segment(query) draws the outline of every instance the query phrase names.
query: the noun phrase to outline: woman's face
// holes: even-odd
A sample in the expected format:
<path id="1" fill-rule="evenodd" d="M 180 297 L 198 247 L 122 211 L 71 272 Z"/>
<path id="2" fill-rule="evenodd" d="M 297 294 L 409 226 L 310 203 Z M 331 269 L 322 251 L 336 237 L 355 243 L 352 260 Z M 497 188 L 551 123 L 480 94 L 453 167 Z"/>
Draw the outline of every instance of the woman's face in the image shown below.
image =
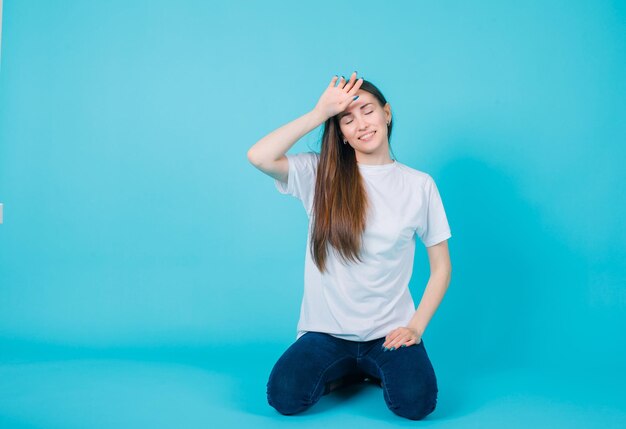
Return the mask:
<path id="1" fill-rule="evenodd" d="M 375 96 L 368 92 L 360 90 L 355 94 L 360 97 L 350 104 L 346 110 L 338 114 L 338 121 L 343 138 L 357 151 L 369 154 L 388 150 L 388 143 L 387 124 L 391 119 L 391 114 L 389 102 L 382 108 Z"/>

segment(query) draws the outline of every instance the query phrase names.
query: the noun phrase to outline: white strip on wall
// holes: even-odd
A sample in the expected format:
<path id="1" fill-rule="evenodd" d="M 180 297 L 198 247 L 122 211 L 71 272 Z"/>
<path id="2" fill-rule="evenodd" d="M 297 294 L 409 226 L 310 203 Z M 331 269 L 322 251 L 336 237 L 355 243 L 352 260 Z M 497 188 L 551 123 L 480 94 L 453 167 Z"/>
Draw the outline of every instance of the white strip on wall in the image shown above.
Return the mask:
<path id="1" fill-rule="evenodd" d="M 1 62 L 1 57 L 2 39 L 2 2 L 3 4 L 2 0 L 0 0 L 0 60 Z"/>
<path id="2" fill-rule="evenodd" d="M 0 60 L 1 62 L 1 57 L 2 39 L 2 0 L 0 0 Z"/>

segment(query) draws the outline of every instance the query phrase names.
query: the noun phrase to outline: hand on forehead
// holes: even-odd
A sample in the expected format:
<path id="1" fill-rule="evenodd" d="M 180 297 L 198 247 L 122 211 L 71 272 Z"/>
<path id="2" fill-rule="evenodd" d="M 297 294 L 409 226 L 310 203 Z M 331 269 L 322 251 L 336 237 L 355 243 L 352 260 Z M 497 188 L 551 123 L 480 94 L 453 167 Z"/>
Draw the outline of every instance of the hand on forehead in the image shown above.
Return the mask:
<path id="1" fill-rule="evenodd" d="M 368 105 L 377 102 L 372 95 L 366 91 L 361 91 L 356 92 L 359 98 L 348 105 L 346 109 L 338 115 L 339 120 L 344 116 L 351 113 L 364 108 Z"/>

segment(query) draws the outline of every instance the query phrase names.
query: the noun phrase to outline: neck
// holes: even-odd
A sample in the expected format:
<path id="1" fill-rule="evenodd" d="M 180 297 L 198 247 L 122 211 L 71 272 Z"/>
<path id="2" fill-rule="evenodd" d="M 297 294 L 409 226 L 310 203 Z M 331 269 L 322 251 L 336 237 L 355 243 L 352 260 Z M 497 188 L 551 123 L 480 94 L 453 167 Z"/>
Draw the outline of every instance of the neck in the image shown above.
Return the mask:
<path id="1" fill-rule="evenodd" d="M 376 153 L 365 153 L 357 151 L 355 152 L 357 163 L 361 164 L 370 165 L 379 165 L 392 163 L 393 161 L 389 155 L 389 153 L 386 149 L 384 152 Z"/>

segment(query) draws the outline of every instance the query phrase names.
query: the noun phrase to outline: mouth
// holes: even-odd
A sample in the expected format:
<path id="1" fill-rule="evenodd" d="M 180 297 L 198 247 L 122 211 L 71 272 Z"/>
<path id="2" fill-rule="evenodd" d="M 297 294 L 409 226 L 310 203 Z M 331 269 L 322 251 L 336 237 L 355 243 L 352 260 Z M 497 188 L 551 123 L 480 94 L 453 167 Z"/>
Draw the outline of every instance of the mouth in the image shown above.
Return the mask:
<path id="1" fill-rule="evenodd" d="M 376 132 L 375 130 L 370 132 L 369 132 L 357 138 L 360 140 L 363 141 L 370 141 Z"/>

